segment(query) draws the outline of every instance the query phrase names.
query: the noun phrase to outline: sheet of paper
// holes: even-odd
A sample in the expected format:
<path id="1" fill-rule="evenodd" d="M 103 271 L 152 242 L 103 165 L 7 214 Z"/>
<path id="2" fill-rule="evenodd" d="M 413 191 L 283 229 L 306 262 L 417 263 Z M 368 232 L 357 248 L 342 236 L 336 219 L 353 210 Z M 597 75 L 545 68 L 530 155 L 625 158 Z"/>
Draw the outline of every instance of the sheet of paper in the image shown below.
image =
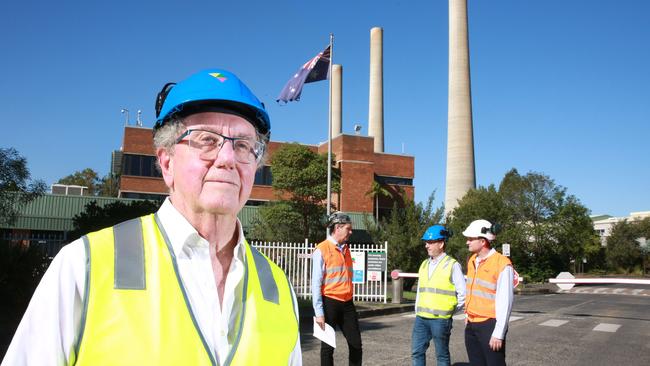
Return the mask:
<path id="1" fill-rule="evenodd" d="M 325 330 L 321 329 L 321 327 L 316 323 L 316 319 L 314 316 L 313 327 L 313 335 L 317 338 L 335 348 L 336 348 L 335 330 L 328 324 L 325 324 Z"/>

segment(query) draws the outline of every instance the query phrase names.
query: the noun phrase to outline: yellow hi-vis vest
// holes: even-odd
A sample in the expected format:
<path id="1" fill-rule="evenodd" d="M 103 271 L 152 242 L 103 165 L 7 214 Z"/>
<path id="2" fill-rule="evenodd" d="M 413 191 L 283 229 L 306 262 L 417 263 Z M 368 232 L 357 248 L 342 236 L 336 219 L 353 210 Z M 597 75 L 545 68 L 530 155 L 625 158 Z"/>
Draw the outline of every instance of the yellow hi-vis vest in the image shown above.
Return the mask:
<path id="1" fill-rule="evenodd" d="M 440 261 L 430 277 L 428 267 L 429 259 L 426 259 L 421 265 L 419 270 L 418 287 L 418 298 L 416 306 L 416 315 L 422 317 L 431 319 L 436 318 L 451 318 L 456 308 L 457 302 L 455 287 L 452 281 L 452 268 L 456 261 L 446 254 L 445 257 Z"/>
<path id="2" fill-rule="evenodd" d="M 84 239 L 88 259 L 83 313 L 78 340 L 70 364 L 79 365 L 286 365 L 298 339 L 298 323 L 289 282 L 279 267 L 245 242 L 245 266 L 241 297 L 243 305 L 232 340 L 232 348 L 226 359 L 217 362 L 203 336 L 193 313 L 179 274 L 175 256 L 167 235 L 161 225 L 157 216 L 152 214 L 122 223 L 113 227 L 89 234 Z"/>

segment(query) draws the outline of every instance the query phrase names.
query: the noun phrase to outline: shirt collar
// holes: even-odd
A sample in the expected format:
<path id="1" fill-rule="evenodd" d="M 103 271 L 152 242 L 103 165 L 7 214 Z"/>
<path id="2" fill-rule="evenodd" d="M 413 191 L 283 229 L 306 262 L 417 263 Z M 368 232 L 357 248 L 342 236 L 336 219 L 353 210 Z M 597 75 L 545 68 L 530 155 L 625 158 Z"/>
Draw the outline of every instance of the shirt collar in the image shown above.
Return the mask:
<path id="1" fill-rule="evenodd" d="M 344 243 L 339 243 L 330 235 L 327 236 L 327 240 L 328 240 L 336 246 L 340 248 L 341 248 L 346 244 Z"/>
<path id="2" fill-rule="evenodd" d="M 445 251 L 435 258 L 433 258 L 429 257 L 430 264 L 434 264 L 434 265 L 440 262 L 446 255 Z"/>
<path id="3" fill-rule="evenodd" d="M 494 248 L 491 248 L 487 255 L 483 258 L 481 259 L 477 254 L 476 261 L 477 263 L 483 261 L 487 260 L 488 258 L 496 252 Z"/>
<path id="4" fill-rule="evenodd" d="M 179 257 L 183 252 L 190 253 L 192 248 L 208 247 L 208 242 L 198 234 L 196 230 L 187 220 L 172 204 L 169 198 L 167 197 L 157 212 L 161 224 L 164 228 L 175 255 Z M 234 257 L 243 260 L 244 258 L 244 247 L 242 244 L 245 239 L 241 223 L 237 217 L 237 222 L 238 238 L 237 243 L 234 249 Z"/>

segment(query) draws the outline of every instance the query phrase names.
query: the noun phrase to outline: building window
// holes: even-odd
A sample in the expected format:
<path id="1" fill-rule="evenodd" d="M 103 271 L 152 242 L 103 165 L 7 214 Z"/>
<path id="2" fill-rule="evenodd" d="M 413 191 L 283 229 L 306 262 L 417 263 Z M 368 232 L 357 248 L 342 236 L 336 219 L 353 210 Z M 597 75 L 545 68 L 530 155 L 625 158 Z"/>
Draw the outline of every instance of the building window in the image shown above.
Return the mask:
<path id="1" fill-rule="evenodd" d="M 271 167 L 269 166 L 263 166 L 263 167 L 257 170 L 255 176 L 254 185 L 258 185 L 271 186 L 272 184 L 272 178 Z"/>
<path id="2" fill-rule="evenodd" d="M 382 176 L 376 175 L 375 178 L 378 183 L 386 185 L 399 185 L 412 186 L 413 184 L 413 178 L 398 177 Z"/>
<path id="3" fill-rule="evenodd" d="M 123 163 L 122 167 L 123 171 L 123 175 L 137 176 L 146 177 L 162 177 L 156 166 L 156 156 L 125 154 L 123 156 Z"/>
<path id="4" fill-rule="evenodd" d="M 261 206 L 269 202 L 270 201 L 252 200 L 248 200 L 245 205 L 248 206 Z"/>
<path id="5" fill-rule="evenodd" d="M 168 196 L 165 194 L 141 193 L 137 192 L 121 192 L 120 194 L 120 198 L 141 199 L 156 201 L 162 202 Z"/>

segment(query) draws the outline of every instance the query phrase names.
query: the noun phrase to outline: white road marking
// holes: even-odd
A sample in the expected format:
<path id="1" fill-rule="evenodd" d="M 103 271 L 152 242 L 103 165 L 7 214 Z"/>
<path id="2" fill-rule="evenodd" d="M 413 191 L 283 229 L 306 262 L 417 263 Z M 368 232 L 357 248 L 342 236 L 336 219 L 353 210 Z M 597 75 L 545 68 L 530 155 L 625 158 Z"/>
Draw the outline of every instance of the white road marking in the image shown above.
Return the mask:
<path id="1" fill-rule="evenodd" d="M 564 324 L 568 323 L 568 321 L 564 320 L 558 320 L 552 319 L 538 325 L 545 326 L 554 327 L 558 327 Z"/>
<path id="2" fill-rule="evenodd" d="M 593 330 L 593 331 L 610 332 L 614 333 L 615 332 L 622 326 L 618 324 L 600 323 Z"/>

